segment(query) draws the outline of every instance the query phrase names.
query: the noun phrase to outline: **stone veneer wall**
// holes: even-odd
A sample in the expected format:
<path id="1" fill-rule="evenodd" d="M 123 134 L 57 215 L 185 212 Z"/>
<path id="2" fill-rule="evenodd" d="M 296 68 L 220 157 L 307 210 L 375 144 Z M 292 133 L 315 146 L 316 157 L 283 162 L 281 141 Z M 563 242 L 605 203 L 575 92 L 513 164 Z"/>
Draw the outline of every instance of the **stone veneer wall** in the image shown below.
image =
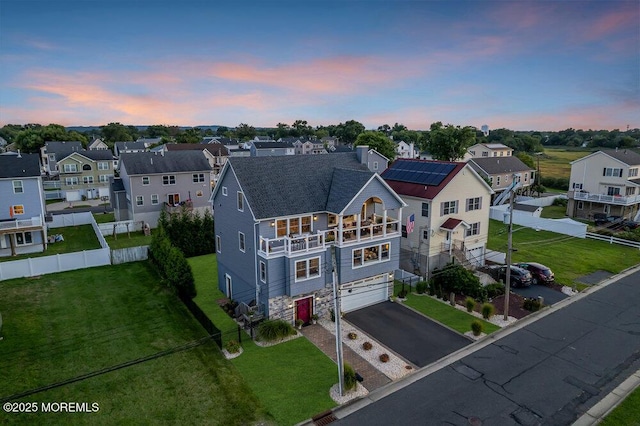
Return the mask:
<path id="1" fill-rule="evenodd" d="M 314 307 L 314 313 L 318 315 L 319 318 L 330 318 L 329 310 L 333 308 L 333 290 L 330 288 L 324 288 L 313 293 L 302 295 L 298 295 L 294 297 L 286 296 L 281 296 L 269 299 L 269 319 L 282 319 L 294 323 L 294 307 L 289 307 L 290 305 L 294 305 L 294 299 L 298 299 L 312 296 L 315 298 Z"/>

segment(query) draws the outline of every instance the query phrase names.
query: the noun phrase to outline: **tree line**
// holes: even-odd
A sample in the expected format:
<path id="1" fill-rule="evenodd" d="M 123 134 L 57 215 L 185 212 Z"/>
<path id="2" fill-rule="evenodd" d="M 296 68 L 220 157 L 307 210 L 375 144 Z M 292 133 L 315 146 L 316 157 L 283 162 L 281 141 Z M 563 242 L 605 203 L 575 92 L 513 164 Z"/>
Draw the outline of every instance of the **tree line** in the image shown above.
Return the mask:
<path id="1" fill-rule="evenodd" d="M 274 128 L 258 128 L 242 122 L 234 128 L 221 126 L 216 129 L 184 128 L 177 126 L 151 125 L 144 128 L 118 123 L 111 123 L 85 131 L 69 130 L 58 124 L 41 125 L 37 124 L 16 125 L 10 124 L 0 127 L 0 136 L 10 143 L 14 143 L 23 152 L 38 152 L 46 141 L 80 141 L 85 147 L 95 138 L 99 138 L 112 148 L 114 143 L 120 141 L 134 141 L 140 138 L 160 138 L 160 143 L 174 142 L 181 143 L 199 143 L 205 136 L 217 136 L 246 141 L 258 136 L 267 136 L 276 140 L 289 137 L 314 138 L 335 137 L 343 145 L 358 145 L 367 142 L 373 147 L 379 145 L 383 154 L 388 153 L 391 160 L 394 156 L 393 143 L 383 142 L 383 139 L 411 143 L 419 150 L 430 152 L 435 159 L 450 160 L 461 158 L 467 148 L 476 143 L 501 143 L 510 147 L 517 153 L 534 153 L 543 151 L 545 146 L 564 146 L 594 148 L 624 148 L 637 147 L 640 143 L 640 129 L 614 130 L 576 130 L 572 128 L 556 132 L 528 131 L 515 131 L 504 128 L 492 130 L 487 134 L 472 126 L 457 126 L 440 122 L 432 123 L 428 130 L 411 130 L 401 123 L 384 124 L 373 130 L 366 130 L 363 124 L 355 120 L 350 120 L 334 125 L 312 127 L 306 120 L 296 120 L 292 124 L 278 123 Z"/>

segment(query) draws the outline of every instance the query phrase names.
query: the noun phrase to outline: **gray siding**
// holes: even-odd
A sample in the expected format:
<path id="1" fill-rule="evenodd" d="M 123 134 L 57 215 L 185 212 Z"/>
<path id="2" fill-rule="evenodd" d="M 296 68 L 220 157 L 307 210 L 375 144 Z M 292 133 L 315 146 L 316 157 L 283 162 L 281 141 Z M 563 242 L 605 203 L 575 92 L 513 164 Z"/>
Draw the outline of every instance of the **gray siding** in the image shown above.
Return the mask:
<path id="1" fill-rule="evenodd" d="M 392 272 L 399 268 L 400 244 L 399 236 L 394 238 L 380 242 L 368 242 L 351 246 L 336 249 L 336 254 L 338 261 L 338 275 L 340 283 L 347 283 L 353 281 L 388 272 Z M 363 248 L 381 244 L 384 242 L 390 242 L 389 260 L 381 262 L 370 264 L 366 266 L 356 268 L 352 268 L 353 250 L 359 248 Z"/>
<path id="2" fill-rule="evenodd" d="M 403 206 L 397 198 L 396 199 L 393 195 L 378 179 L 372 179 L 366 186 L 357 197 L 356 196 L 345 210 L 345 215 L 357 214 L 361 212 L 362 204 L 371 197 L 376 197 L 381 199 L 384 205 L 384 208 L 388 210 L 397 209 Z M 380 215 L 383 212 L 379 212 Z"/>
<path id="3" fill-rule="evenodd" d="M 15 205 L 24 205 L 24 215 L 14 215 L 14 219 L 30 219 L 33 217 L 40 217 L 44 220 L 44 215 L 45 209 L 42 189 L 40 183 L 40 178 L 31 177 L 27 178 L 9 178 L 0 180 L 0 220 L 7 219 L 11 219 L 9 212 L 9 207 Z M 13 189 L 13 180 L 18 180 L 22 181 L 23 188 L 23 192 L 14 194 Z"/>

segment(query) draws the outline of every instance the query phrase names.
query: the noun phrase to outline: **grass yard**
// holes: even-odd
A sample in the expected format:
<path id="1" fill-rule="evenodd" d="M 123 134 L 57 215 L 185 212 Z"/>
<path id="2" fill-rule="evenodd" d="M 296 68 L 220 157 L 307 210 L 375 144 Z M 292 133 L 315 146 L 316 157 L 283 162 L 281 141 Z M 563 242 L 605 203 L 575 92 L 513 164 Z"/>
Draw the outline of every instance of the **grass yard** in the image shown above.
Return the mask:
<path id="1" fill-rule="evenodd" d="M 176 297 L 164 288 L 146 261 L 121 265 L 86 269 L 28 279 L 19 279 L 0 282 L 0 308 L 4 322 L 0 352 L 2 363 L 1 398 L 69 379 L 178 347 L 207 335 Z M 100 409 L 97 413 L 0 414 L 0 423 L 23 424 L 148 424 L 152 423 L 241 425 L 273 422 L 255 395 L 233 365 L 225 360 L 215 343 L 209 341 L 202 345 L 21 398 L 19 402 L 98 402 Z"/>
<path id="2" fill-rule="evenodd" d="M 117 234 L 117 240 L 114 236 L 110 235 L 105 236 L 105 240 L 111 249 L 118 249 L 130 247 L 143 246 L 151 244 L 152 236 L 145 236 L 142 231 L 135 231 L 127 235 L 127 233 Z"/>
<path id="3" fill-rule="evenodd" d="M 9 261 L 34 257 L 38 257 L 89 250 L 100 249 L 100 244 L 92 226 L 88 224 L 83 225 L 49 229 L 49 235 L 60 234 L 64 236 L 64 241 L 48 244 L 46 252 L 29 253 L 12 257 L 1 257 L 0 261 Z"/>
<path id="4" fill-rule="evenodd" d="M 544 154 L 540 156 L 540 168 L 541 176 L 547 178 L 569 178 L 570 176 L 571 167 L 570 162 L 588 155 L 594 151 L 585 149 L 555 148 L 545 147 Z"/>
<path id="5" fill-rule="evenodd" d="M 299 338 L 270 347 L 258 347 L 246 334 L 242 342 L 243 354 L 231 361 L 278 425 L 292 425 L 316 415 L 337 405 L 329 396 L 329 388 L 338 381 L 336 364 L 304 337 Z M 217 264 L 215 254 L 188 258 L 193 271 L 198 294 L 194 300 L 213 322 L 222 331 L 223 345 L 226 340 L 237 336 L 237 325 L 215 302 L 225 296 L 217 289 Z"/>
<path id="6" fill-rule="evenodd" d="M 637 388 L 599 424 L 602 426 L 640 426 L 640 388 Z"/>
<path id="7" fill-rule="evenodd" d="M 94 219 L 95 219 L 97 223 L 106 223 L 115 222 L 115 215 L 112 211 L 111 213 L 93 213 Z"/>
<path id="8" fill-rule="evenodd" d="M 560 284 L 571 286 L 577 284 L 579 290 L 585 286 L 576 283 L 576 279 L 601 269 L 615 274 L 640 263 L 640 250 L 590 239 L 582 239 L 545 231 L 536 231 L 530 228 L 521 228 L 514 224 L 513 241 L 513 262 L 535 261 L 544 264 L 554 271 L 556 281 Z M 507 226 L 498 221 L 490 220 L 489 237 L 487 247 L 492 250 L 505 252 L 507 248 Z"/>
<path id="9" fill-rule="evenodd" d="M 540 216 L 541 218 L 556 219 L 568 217 L 566 215 L 566 207 L 562 206 L 556 206 L 553 205 L 544 207 Z"/>

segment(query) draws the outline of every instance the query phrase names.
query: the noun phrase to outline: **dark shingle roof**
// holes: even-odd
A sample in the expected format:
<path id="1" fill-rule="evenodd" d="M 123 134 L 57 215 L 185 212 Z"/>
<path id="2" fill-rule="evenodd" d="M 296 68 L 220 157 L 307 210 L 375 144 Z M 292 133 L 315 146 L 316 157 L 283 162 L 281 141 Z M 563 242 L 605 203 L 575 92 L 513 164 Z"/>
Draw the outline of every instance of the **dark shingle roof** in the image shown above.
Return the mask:
<path id="1" fill-rule="evenodd" d="M 81 151 L 83 148 L 82 143 L 78 141 L 49 141 L 45 143 L 46 151 L 48 154 L 55 153 L 57 159 L 65 157 L 71 153 L 75 151 Z"/>
<path id="2" fill-rule="evenodd" d="M 477 158 L 473 158 L 469 160 L 469 164 L 474 166 L 474 164 L 488 174 L 491 175 L 503 173 L 510 173 L 530 171 L 533 170 L 518 158 L 514 156 L 507 157 L 499 157 Z"/>
<path id="3" fill-rule="evenodd" d="M 110 150 L 81 150 L 76 153 L 92 160 L 97 161 L 103 160 L 105 161 L 109 160 L 113 160 L 113 155 Z M 74 154 L 74 151 L 63 157 L 57 160 L 60 161 L 70 155 Z"/>
<path id="4" fill-rule="evenodd" d="M 124 165 L 128 175 L 145 175 L 167 173 L 175 173 L 197 171 L 210 171 L 211 168 L 207 160 L 201 151 L 174 151 L 172 152 L 167 152 L 163 155 L 153 152 L 123 153 L 120 158 L 121 165 Z"/>
<path id="5" fill-rule="evenodd" d="M 169 151 L 181 151 L 196 150 L 201 151 L 205 150 L 209 151 L 212 155 L 217 156 L 223 156 L 228 155 L 228 149 L 221 143 L 212 142 L 205 144 L 199 144 L 177 143 L 170 143 L 165 145 L 168 152 Z"/>
<path id="6" fill-rule="evenodd" d="M 324 211 L 340 212 L 362 186 L 374 174 L 364 165 L 360 164 L 355 153 L 325 156 L 230 157 L 229 166 L 239 181 L 248 203 L 257 219 Z"/>
<path id="7" fill-rule="evenodd" d="M 37 177 L 41 175 L 40 169 L 39 154 L 21 154 L 19 155 L 4 155 L 0 156 L 0 178 Z"/>
<path id="8" fill-rule="evenodd" d="M 253 142 L 252 142 L 256 149 L 262 149 L 283 148 L 291 148 L 293 147 L 292 143 L 288 142 L 274 142 L 276 141 L 268 142 L 263 142 L 255 141 Z"/>
<path id="9" fill-rule="evenodd" d="M 128 150 L 145 150 L 146 148 L 145 143 L 142 141 L 127 141 L 125 142 L 115 142 L 114 147 L 118 149 L 117 150 L 118 152 L 122 152 Z"/>
<path id="10" fill-rule="evenodd" d="M 602 150 L 602 152 L 628 165 L 640 165 L 640 155 L 634 151 L 630 149 L 619 149 L 617 150 Z"/>

